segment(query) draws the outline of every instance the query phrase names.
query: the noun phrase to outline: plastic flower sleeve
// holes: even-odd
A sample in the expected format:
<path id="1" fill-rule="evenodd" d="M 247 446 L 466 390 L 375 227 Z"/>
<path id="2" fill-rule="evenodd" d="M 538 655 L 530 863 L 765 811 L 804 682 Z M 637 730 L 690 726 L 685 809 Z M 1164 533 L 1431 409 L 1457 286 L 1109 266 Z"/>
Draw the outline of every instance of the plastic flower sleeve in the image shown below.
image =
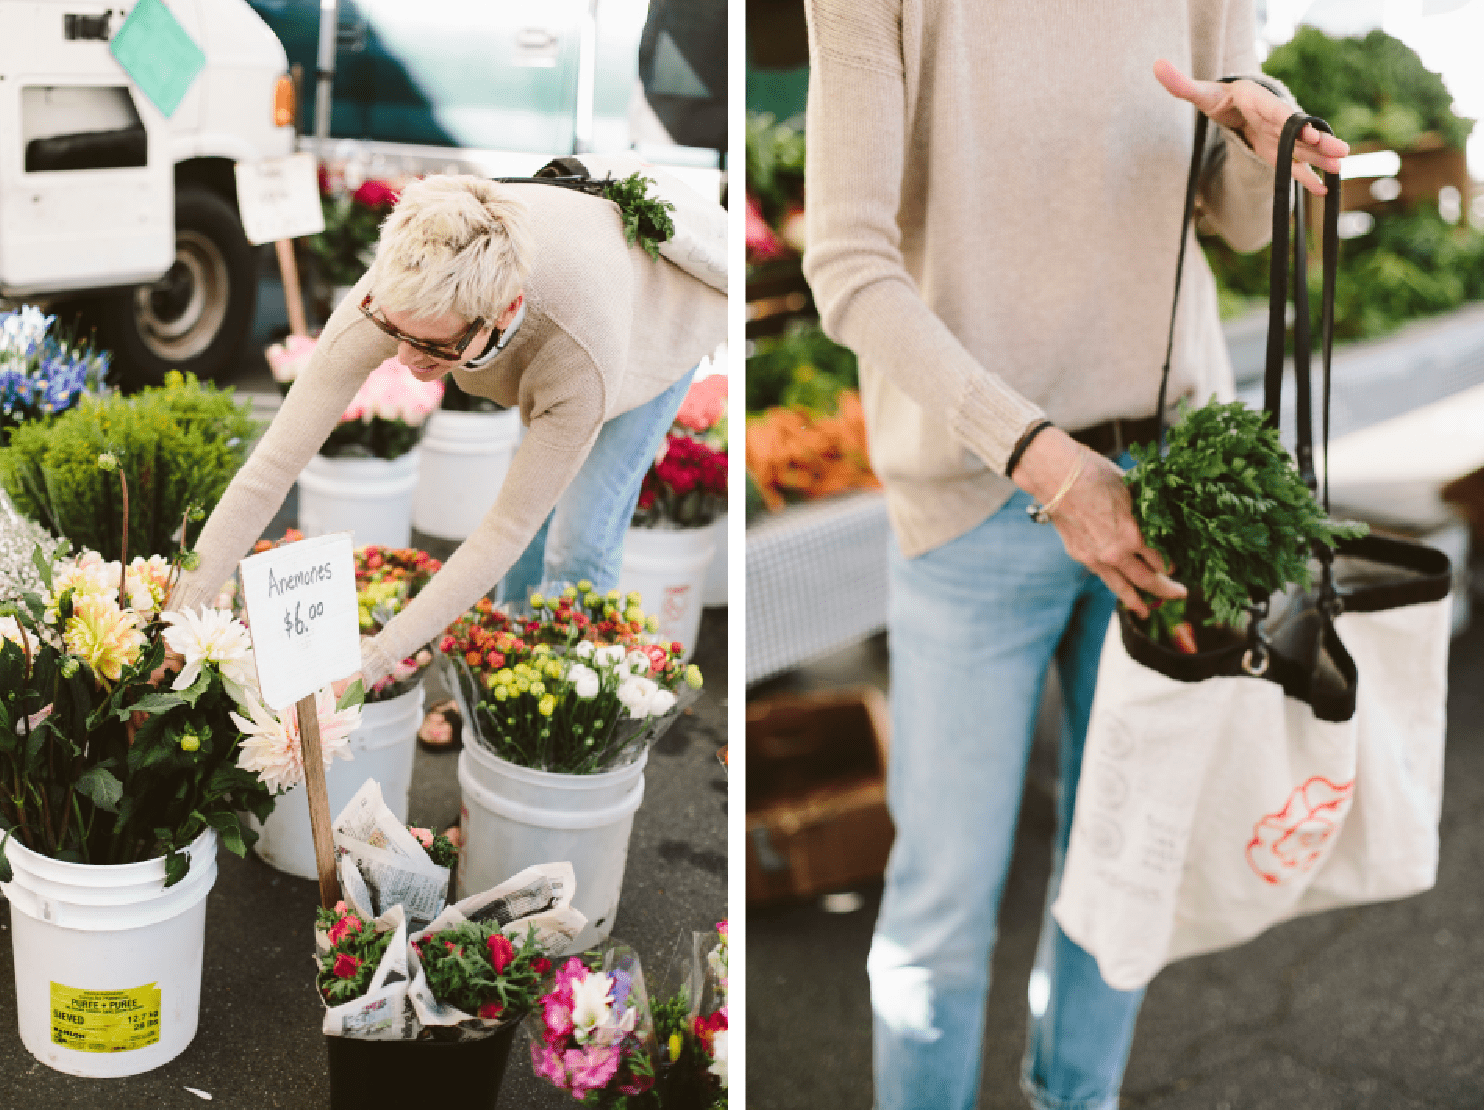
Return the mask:
<path id="1" fill-rule="evenodd" d="M 623 1097 L 643 1094 L 655 1085 L 657 1056 L 652 1015 L 639 956 L 626 944 L 610 941 L 580 957 L 571 957 L 554 971 L 551 989 L 542 997 L 538 1011 L 527 1019 L 533 1069 L 537 1075 L 582 1101 L 596 1094 L 595 1105 L 614 1105 Z"/>

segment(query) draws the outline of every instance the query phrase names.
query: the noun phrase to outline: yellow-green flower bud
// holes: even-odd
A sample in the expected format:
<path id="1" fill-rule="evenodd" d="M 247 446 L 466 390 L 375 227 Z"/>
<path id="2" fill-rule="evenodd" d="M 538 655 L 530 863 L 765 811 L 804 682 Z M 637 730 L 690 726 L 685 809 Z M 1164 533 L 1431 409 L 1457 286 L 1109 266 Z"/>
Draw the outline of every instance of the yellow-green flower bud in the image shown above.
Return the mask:
<path id="1" fill-rule="evenodd" d="M 659 622 L 657 616 L 651 615 L 646 618 L 645 625 L 647 631 L 651 633 L 657 633 L 659 630 Z"/>
<path id="2" fill-rule="evenodd" d="M 683 1039 L 679 1031 L 671 1034 L 668 1044 L 669 1054 L 671 1063 L 675 1063 L 679 1060 L 683 1047 Z"/>
<path id="3" fill-rule="evenodd" d="M 555 660 L 552 660 L 545 665 L 545 674 L 548 679 L 558 679 L 562 677 L 563 671 L 562 664 Z"/>
<path id="4" fill-rule="evenodd" d="M 542 697 L 546 692 L 546 688 L 543 682 L 538 680 L 530 683 L 529 691 L 533 696 Z"/>
<path id="5" fill-rule="evenodd" d="M 492 674 L 485 677 L 485 684 L 488 689 L 494 689 L 499 683 L 498 675 Z"/>
<path id="6" fill-rule="evenodd" d="M 533 650 L 533 656 L 542 656 L 551 654 L 552 650 L 549 644 L 537 644 Z"/>
<path id="7" fill-rule="evenodd" d="M 690 664 L 686 666 L 684 673 L 684 680 L 689 686 L 695 689 L 700 689 L 703 683 L 703 678 L 700 670 L 696 664 Z"/>
<path id="8" fill-rule="evenodd" d="M 578 588 L 573 586 L 567 586 L 562 592 L 562 597 L 570 600 L 575 599 L 578 595 Z"/>
<path id="9" fill-rule="evenodd" d="M 119 460 L 117 456 L 111 452 L 102 452 L 97 458 L 97 465 L 99 469 L 111 473 L 117 471 L 119 467 Z"/>
<path id="10" fill-rule="evenodd" d="M 532 683 L 525 675 L 518 676 L 515 684 L 517 692 L 523 694 L 531 689 Z"/>
<path id="11" fill-rule="evenodd" d="M 502 683 L 507 685 L 513 683 L 515 676 L 515 671 L 508 667 L 502 669 L 497 672 L 495 677 Z"/>
<path id="12" fill-rule="evenodd" d="M 642 607 L 642 595 L 637 591 L 631 591 L 626 596 L 626 602 L 629 607 Z"/>
<path id="13" fill-rule="evenodd" d="M 530 605 L 533 610 L 539 611 L 544 608 L 545 602 L 543 595 L 537 593 L 530 596 Z"/>
<path id="14" fill-rule="evenodd" d="M 556 699 L 554 695 L 547 694 L 541 698 L 538 704 L 538 712 L 544 716 L 549 717 L 553 714 L 556 704 Z"/>
<path id="15" fill-rule="evenodd" d="M 504 685 L 497 685 L 494 689 L 494 695 L 497 701 L 504 701 L 508 699 L 510 695 L 509 689 Z"/>
<path id="16" fill-rule="evenodd" d="M 631 622 L 639 622 L 645 620 L 645 615 L 642 610 L 636 604 L 628 608 L 624 614 L 624 619 Z"/>
<path id="17" fill-rule="evenodd" d="M 178 741 L 180 748 L 185 752 L 190 753 L 198 751 L 201 745 L 201 740 L 199 736 L 193 732 L 185 732 L 179 736 Z"/>
<path id="18" fill-rule="evenodd" d="M 610 589 L 606 595 L 606 599 L 612 602 L 616 602 L 620 600 L 622 596 L 619 590 L 615 589 Z"/>
<path id="19" fill-rule="evenodd" d="M 577 589 L 584 593 L 589 593 L 593 590 L 593 585 L 591 581 L 584 578 L 577 583 Z"/>

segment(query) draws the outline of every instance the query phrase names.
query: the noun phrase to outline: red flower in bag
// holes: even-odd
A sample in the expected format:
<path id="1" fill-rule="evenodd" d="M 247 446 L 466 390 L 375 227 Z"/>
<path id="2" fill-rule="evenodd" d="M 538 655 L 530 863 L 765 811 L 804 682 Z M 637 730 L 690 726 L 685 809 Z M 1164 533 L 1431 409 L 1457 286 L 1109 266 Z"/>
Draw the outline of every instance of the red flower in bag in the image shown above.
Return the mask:
<path id="1" fill-rule="evenodd" d="M 1340 827 L 1340 821 L 1352 798 L 1354 781 L 1337 785 L 1320 776 L 1314 776 L 1293 791 L 1282 810 L 1262 817 L 1254 826 L 1254 836 L 1246 850 L 1247 859 L 1255 872 L 1266 882 L 1275 885 L 1309 870 L 1324 853 L 1329 843 Z"/>

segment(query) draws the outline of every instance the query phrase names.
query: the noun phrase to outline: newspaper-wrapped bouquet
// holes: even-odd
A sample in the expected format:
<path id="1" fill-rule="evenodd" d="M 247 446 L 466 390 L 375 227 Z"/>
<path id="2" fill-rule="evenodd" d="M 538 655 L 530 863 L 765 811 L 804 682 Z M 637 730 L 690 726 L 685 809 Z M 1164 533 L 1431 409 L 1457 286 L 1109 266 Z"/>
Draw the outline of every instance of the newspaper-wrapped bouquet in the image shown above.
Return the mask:
<path id="1" fill-rule="evenodd" d="M 683 644 L 656 639 L 657 622 L 643 614 L 639 594 L 596 593 L 587 581 L 531 594 L 526 612 L 512 616 L 484 600 L 451 627 L 440 643 L 460 698 L 460 710 L 476 740 L 499 757 L 518 765 L 557 773 L 588 774 L 610 770 L 633 761 L 675 721 L 703 683 L 698 667 L 681 663 Z"/>
<path id="2" fill-rule="evenodd" d="M 543 979 L 553 968 L 553 955 L 569 948 L 587 920 L 570 906 L 576 883 L 570 863 L 541 864 L 527 869 L 494 888 L 447 906 L 449 867 L 437 864 L 428 852 L 441 850 L 436 839 L 402 825 L 383 802 L 378 784 L 369 780 L 334 821 L 338 874 L 346 898 L 332 909 L 317 911 L 317 984 L 326 1007 L 322 1030 L 327 1036 L 369 1040 L 479 1040 L 517 1021 L 535 1008 Z"/>

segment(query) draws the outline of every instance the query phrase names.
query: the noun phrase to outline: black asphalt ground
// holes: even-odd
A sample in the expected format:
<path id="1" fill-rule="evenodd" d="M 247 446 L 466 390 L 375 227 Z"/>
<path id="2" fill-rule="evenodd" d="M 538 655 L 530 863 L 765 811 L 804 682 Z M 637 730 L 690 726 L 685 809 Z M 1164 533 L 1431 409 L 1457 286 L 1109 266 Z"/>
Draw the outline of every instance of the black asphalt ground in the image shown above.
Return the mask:
<path id="1" fill-rule="evenodd" d="M 330 1105 L 329 1077 L 313 963 L 312 924 L 318 896 L 316 883 L 282 874 L 250 856 L 244 861 L 221 850 L 219 877 L 208 899 L 200 1023 L 195 1039 L 182 1056 L 153 1072 L 121 1080 L 81 1079 L 53 1071 L 29 1056 L 16 1030 L 9 905 L 0 900 L 0 1101 L 0 1110 L 84 1108 L 91 1110 L 150 1110 L 208 1105 L 188 1087 L 209 1093 L 211 1106 L 245 1110 L 319 1110 Z M 612 936 L 635 947 L 651 976 L 667 963 L 681 932 L 709 929 L 726 914 L 726 772 L 715 754 L 726 738 L 727 609 L 706 610 L 694 660 L 708 679 L 698 701 L 650 752 L 644 802 L 635 816 L 618 916 Z M 456 821 L 459 805 L 455 755 L 417 753 L 410 809 L 411 822 L 441 827 Z M 518 1035 L 498 1103 L 501 1110 L 550 1110 L 574 1106 L 573 1099 L 533 1077 L 525 1034 Z M 229 380 L 243 389 L 272 391 L 258 336 Z M 278 536 L 293 519 L 293 496 L 265 534 Z M 442 1101 L 439 1076 L 429 1076 L 429 1105 Z M 259 332 L 275 310 L 271 303 L 260 308 Z"/>
<path id="2" fill-rule="evenodd" d="M 1476 597 L 1474 626 L 1452 644 L 1440 875 L 1432 891 L 1395 903 L 1335 911 L 1284 924 L 1239 949 L 1179 962 L 1156 977 L 1144 1001 L 1120 1105 L 1128 1110 L 1477 1110 L 1484 1105 L 1484 825 L 1484 625 Z M 861 909 L 838 916 L 813 903 L 748 911 L 747 1028 L 748 1110 L 866 1110 L 871 1104 L 870 1002 L 864 966 L 880 892 L 880 883 L 860 888 Z M 1027 983 L 1040 926 L 1054 820 L 1051 796 L 1035 771 L 1056 765 L 1041 750 L 1033 763 L 1001 916 L 987 1016 L 980 1105 L 983 1110 L 1020 1110 L 1026 1105 L 1016 1083 L 1024 1040 Z M 855 681 L 884 683 L 885 643 L 880 639 L 749 692 L 749 697 Z M 1484 564 L 1474 562 L 1474 582 L 1480 582 Z"/>

